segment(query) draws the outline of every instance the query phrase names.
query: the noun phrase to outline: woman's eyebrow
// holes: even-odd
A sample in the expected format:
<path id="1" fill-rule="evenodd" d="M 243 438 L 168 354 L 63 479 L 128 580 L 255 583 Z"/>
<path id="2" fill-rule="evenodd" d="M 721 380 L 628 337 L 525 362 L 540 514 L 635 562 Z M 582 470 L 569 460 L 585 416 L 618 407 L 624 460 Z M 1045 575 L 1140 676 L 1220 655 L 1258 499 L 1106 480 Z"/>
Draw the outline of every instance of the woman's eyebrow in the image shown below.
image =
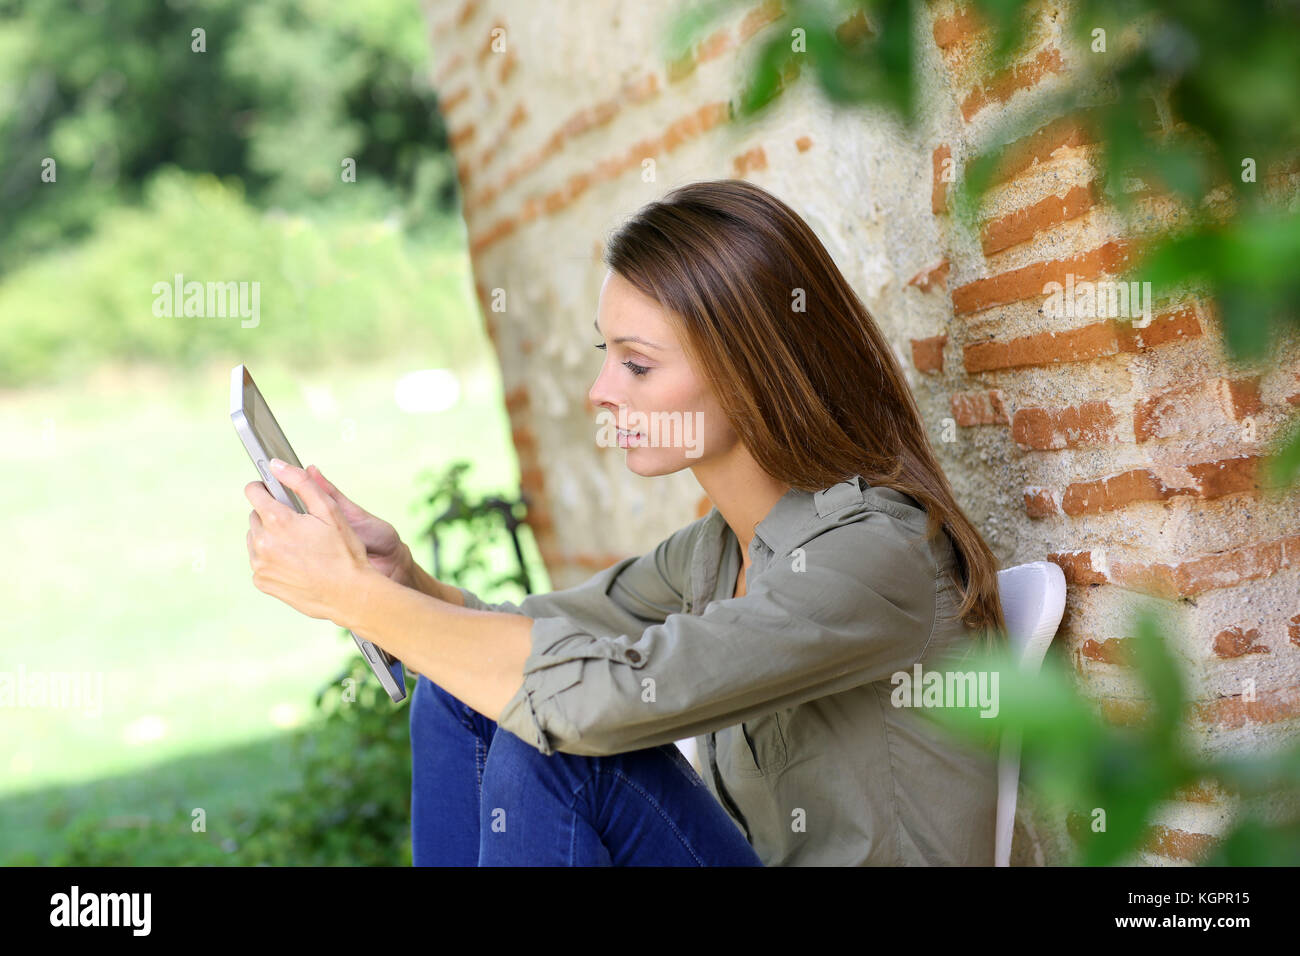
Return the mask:
<path id="1" fill-rule="evenodd" d="M 631 341 L 657 349 L 663 350 L 665 347 L 648 341 L 636 336 L 622 336 L 613 340 L 615 344 L 620 344 L 624 342 Z M 593 325 L 598 333 L 603 335 L 599 327 L 597 320 L 593 320 Z"/>

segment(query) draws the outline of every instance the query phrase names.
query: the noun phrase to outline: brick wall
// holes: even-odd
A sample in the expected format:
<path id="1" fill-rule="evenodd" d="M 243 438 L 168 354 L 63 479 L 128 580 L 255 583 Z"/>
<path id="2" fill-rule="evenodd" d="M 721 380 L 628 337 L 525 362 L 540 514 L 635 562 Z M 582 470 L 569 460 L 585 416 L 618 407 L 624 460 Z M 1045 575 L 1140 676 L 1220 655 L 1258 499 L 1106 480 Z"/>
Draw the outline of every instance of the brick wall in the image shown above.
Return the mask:
<path id="1" fill-rule="evenodd" d="M 749 127 L 727 124 L 753 52 L 782 9 L 774 0 L 739 9 L 680 62 L 664 64 L 655 45 L 665 23 L 661 4 L 575 5 L 557 0 L 472 0 L 433 6 L 428 13 L 435 74 L 456 156 L 481 314 L 500 359 L 514 438 L 543 553 L 557 588 L 576 583 L 622 556 L 642 552 L 708 507 L 688 471 L 650 482 L 627 471 L 620 451 L 598 447 L 586 393 L 600 365 L 594 329 L 602 238 L 637 207 L 685 181 L 731 176 L 751 179 L 790 202 L 817 232 L 897 349 L 959 501 L 1006 565 L 1047 558 L 1063 567 L 1070 590 L 1056 647 L 1109 721 L 1140 721 L 1144 706 L 1126 663 L 1127 623 L 1136 600 L 1155 595 L 1174 608 L 1186 634 L 1178 649 L 1196 696 L 1189 738 L 1208 751 L 1247 752 L 1293 738 L 1300 723 L 1300 512 L 1295 494 L 1277 498 L 1261 487 L 1257 466 L 1263 447 L 1300 402 L 1300 350 L 1292 344 L 1276 367 L 1241 368 L 1226 363 L 1214 303 L 1194 296 L 1159 299 L 1149 325 L 1122 318 L 1047 318 L 1045 284 L 1117 277 L 1142 237 L 1099 197 L 1095 148 L 1077 117 L 1050 117 L 1014 146 L 1000 168 L 978 236 L 967 236 L 951 221 L 949 182 L 1010 111 L 1029 111 L 1088 55 L 1073 48 L 1061 30 L 1069 6 L 1042 4 L 1028 54 L 997 76 L 980 68 L 982 34 L 972 15 L 948 2 L 931 6 L 924 57 L 923 122 L 913 134 L 873 110 L 837 116 L 805 82 L 786 86 L 771 114 Z M 1222 832 L 1232 801 L 1211 786 L 1196 786 L 1166 806 L 1137 863 L 1191 862 Z M 1024 795 L 1013 863 L 1061 862 L 1072 821 L 1051 819 Z M 1165 196 L 1140 193 L 1145 228 L 1169 222 L 1178 211 Z M 1256 682 L 1255 700 L 1242 696 L 1246 679 Z"/>

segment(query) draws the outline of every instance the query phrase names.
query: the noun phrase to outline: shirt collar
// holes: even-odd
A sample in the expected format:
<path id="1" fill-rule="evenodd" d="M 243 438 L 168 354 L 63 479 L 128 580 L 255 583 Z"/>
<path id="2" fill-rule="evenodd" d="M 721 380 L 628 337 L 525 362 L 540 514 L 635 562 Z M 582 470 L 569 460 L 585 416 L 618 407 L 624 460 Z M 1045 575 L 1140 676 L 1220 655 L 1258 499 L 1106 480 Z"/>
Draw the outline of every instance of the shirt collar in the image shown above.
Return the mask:
<path id="1" fill-rule="evenodd" d="M 797 531 L 817 514 L 813 506 L 813 493 L 791 487 L 773 506 L 769 512 L 755 527 L 755 535 L 775 554 L 782 554 L 789 549 Z"/>
<path id="2" fill-rule="evenodd" d="M 789 547 L 797 532 L 818 513 L 813 503 L 814 493 L 791 487 L 777 500 L 764 518 L 754 526 L 754 534 L 773 554 L 783 554 Z M 717 553 L 720 554 L 731 530 L 715 505 L 707 516 L 708 533 L 717 541 Z"/>
<path id="3" fill-rule="evenodd" d="M 836 523 L 839 511 L 871 499 L 870 507 L 889 513 L 918 530 L 925 529 L 926 514 L 917 501 L 890 488 L 872 486 L 858 474 L 850 478 L 815 493 L 791 487 L 778 499 L 764 518 L 755 525 L 755 538 L 768 548 L 773 555 L 783 555 L 807 541 L 806 529 L 819 523 L 829 526 Z M 735 536 L 715 505 L 706 517 L 702 547 L 697 550 L 692 572 L 696 585 L 696 593 L 713 593 L 722 559 Z"/>

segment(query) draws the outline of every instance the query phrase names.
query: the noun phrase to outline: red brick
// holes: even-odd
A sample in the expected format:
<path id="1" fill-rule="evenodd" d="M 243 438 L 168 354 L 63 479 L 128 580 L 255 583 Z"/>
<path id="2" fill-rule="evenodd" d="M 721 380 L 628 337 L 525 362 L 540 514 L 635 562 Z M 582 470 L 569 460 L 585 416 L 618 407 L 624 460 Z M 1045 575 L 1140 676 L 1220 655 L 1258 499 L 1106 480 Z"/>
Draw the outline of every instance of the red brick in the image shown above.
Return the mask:
<path id="1" fill-rule="evenodd" d="M 736 178 L 743 178 L 749 171 L 766 169 L 768 165 L 765 152 L 761 146 L 757 146 L 734 158 L 733 162 Z"/>
<path id="2" fill-rule="evenodd" d="M 1047 554 L 1047 559 L 1061 567 L 1068 584 L 1080 585 L 1103 584 L 1108 582 L 1106 575 L 1094 567 L 1092 561 L 1093 551 L 1056 552 Z"/>
<path id="3" fill-rule="evenodd" d="M 1110 403 L 1105 401 L 1093 401 L 1074 406 L 1052 407 L 1025 407 L 1018 409 L 1010 424 L 1012 437 L 1019 445 L 1040 450 L 1053 450 L 1086 445 L 1106 444 L 1115 441 L 1116 416 Z"/>
<path id="4" fill-rule="evenodd" d="M 449 135 L 448 142 L 453 151 L 460 149 L 461 145 L 471 140 L 476 133 L 476 129 L 473 123 L 471 123 Z"/>
<path id="5" fill-rule="evenodd" d="M 1004 149 L 991 178 L 994 184 L 1004 183 L 1037 163 L 1047 161 L 1060 149 L 1090 145 L 1093 141 L 1089 127 L 1092 114 L 1091 110 L 1081 110 L 1069 115 L 1055 119 L 1034 132 L 1011 143 Z"/>
<path id="6" fill-rule="evenodd" d="M 512 429 L 512 440 L 518 454 L 522 457 L 531 457 L 536 455 L 537 449 L 537 439 L 532 429 L 526 426 L 520 426 Z"/>
<path id="7" fill-rule="evenodd" d="M 1110 638 L 1099 641 L 1089 638 L 1080 645 L 1078 653 L 1080 657 L 1102 663 L 1106 663 L 1121 666 L 1132 666 L 1134 659 L 1133 638 Z"/>
<path id="8" fill-rule="evenodd" d="M 1131 243 L 1125 240 L 1113 240 L 1087 252 L 1069 258 L 1035 263 L 958 287 L 953 293 L 954 310 L 957 315 L 968 314 L 999 305 L 1022 301 L 1046 295 L 1045 288 L 1049 282 L 1058 282 L 1064 285 L 1067 274 L 1073 274 L 1076 282 L 1118 272 L 1127 262 L 1134 249 Z"/>
<path id="9" fill-rule="evenodd" d="M 508 415 L 512 417 L 529 408 L 530 404 L 529 391 L 525 385 L 520 385 L 508 391 L 504 397 L 504 404 Z"/>
<path id="10" fill-rule="evenodd" d="M 439 100 L 439 109 L 444 119 L 459 105 L 467 100 L 469 96 L 470 90 L 469 85 L 458 88 L 455 92 Z"/>
<path id="11" fill-rule="evenodd" d="M 624 89 L 625 102 L 632 104 L 638 104 L 647 100 L 658 94 L 661 90 L 657 74 L 652 72 L 646 74 L 639 80 L 629 83 Z"/>
<path id="12" fill-rule="evenodd" d="M 545 480 L 543 471 L 538 467 L 527 467 L 522 469 L 520 473 L 521 477 L 520 483 L 521 489 L 531 492 L 542 491 L 545 487 Z"/>
<path id="13" fill-rule="evenodd" d="M 509 49 L 504 58 L 498 76 L 498 82 L 502 84 L 508 81 L 517 64 L 517 58 L 513 49 Z"/>
<path id="14" fill-rule="evenodd" d="M 1161 825 L 1147 827 L 1141 849 L 1148 853 L 1172 859 L 1194 862 L 1201 861 L 1219 843 L 1219 838 L 1207 834 L 1191 832 Z"/>
<path id="15" fill-rule="evenodd" d="M 1191 479 L 1190 483 L 1168 483 L 1151 468 L 1138 468 L 1097 481 L 1073 483 L 1067 489 L 1062 498 L 1062 511 L 1071 516 L 1120 509 L 1135 501 L 1161 501 L 1180 495 L 1209 499 L 1229 494 L 1256 490 L 1259 458 L 1251 456 L 1183 466 Z"/>
<path id="16" fill-rule="evenodd" d="M 763 3 L 750 10 L 739 26 L 738 31 L 739 38 L 742 42 L 748 39 L 765 26 L 781 18 L 784 12 L 783 6 L 780 0 L 764 0 Z"/>
<path id="17" fill-rule="evenodd" d="M 725 27 L 716 31 L 702 41 L 696 52 L 696 58 L 698 62 L 702 63 L 718 57 L 731 48 L 731 40 L 729 32 Z"/>
<path id="18" fill-rule="evenodd" d="M 1148 701 L 1114 698 L 1099 698 L 1096 702 L 1101 717 L 1109 724 L 1124 727 L 1134 727 L 1143 725 L 1150 716 L 1151 706 Z"/>
<path id="19" fill-rule="evenodd" d="M 938 263 L 920 271 L 908 280 L 908 284 L 916 287 L 922 291 L 928 291 L 937 284 L 942 284 L 946 286 L 946 282 L 950 267 L 949 259 L 945 258 Z"/>
<path id="20" fill-rule="evenodd" d="M 941 373 L 943 369 L 943 348 L 949 338 L 945 334 L 929 338 L 910 340 L 914 366 L 923 373 Z"/>
<path id="21" fill-rule="evenodd" d="M 1194 704 L 1196 719 L 1201 723 L 1219 730 L 1229 730 L 1251 725 L 1270 725 L 1300 717 L 1300 687 L 1293 686 L 1257 692 L 1255 701 L 1244 700 L 1241 695 L 1234 695 Z"/>
<path id="22" fill-rule="evenodd" d="M 999 369 L 1032 366 L 1041 366 L 1089 360 L 1118 353 L 1118 346 L 1114 322 L 1108 321 L 1060 333 L 1052 332 L 1038 333 L 1006 341 L 993 341 L 976 343 L 963 347 L 963 365 L 969 374 Z"/>
<path id="23" fill-rule="evenodd" d="M 1256 644 L 1260 636 L 1256 628 L 1244 629 L 1240 626 L 1233 626 L 1222 631 L 1215 635 L 1212 646 L 1215 656 L 1225 659 L 1237 658 L 1247 654 L 1271 653 L 1267 646 Z"/>
<path id="24" fill-rule="evenodd" d="M 858 10 L 838 25 L 835 31 L 837 39 L 843 45 L 851 47 L 874 34 L 866 18 L 864 11 Z"/>
<path id="25" fill-rule="evenodd" d="M 481 62 L 494 53 L 493 46 L 494 38 L 493 31 L 506 29 L 505 23 L 499 18 L 493 21 L 492 26 L 484 30 L 485 40 L 478 50 L 477 57 L 478 61 Z M 509 49 L 509 40 L 508 33 L 503 36 L 507 43 L 507 49 Z"/>
<path id="26" fill-rule="evenodd" d="M 1196 483 L 1197 493 L 1201 498 L 1210 499 L 1236 493 L 1256 491 L 1263 486 L 1265 477 L 1262 467 L 1263 460 L 1260 456 L 1246 455 L 1232 458 L 1198 463 L 1186 466 Z"/>
<path id="27" fill-rule="evenodd" d="M 991 221 L 984 226 L 980 237 L 984 255 L 988 256 L 1028 240 L 1038 233 L 1061 223 L 1081 216 L 1097 203 L 1096 191 L 1091 185 L 1071 187 L 1064 195 L 1048 197 L 1032 205 Z"/>
<path id="28" fill-rule="evenodd" d="M 961 7 L 952 15 L 935 19 L 932 30 L 934 41 L 937 47 L 942 50 L 966 41 L 984 28 L 982 22 L 975 11 L 968 7 Z"/>
<path id="29" fill-rule="evenodd" d="M 1216 378 L 1170 389 L 1150 396 L 1136 404 L 1134 410 L 1134 439 L 1139 443 L 1155 438 L 1166 438 L 1181 434 L 1201 432 L 1206 425 L 1228 422 L 1238 422 L 1262 409 L 1259 391 L 1260 378 L 1256 377 L 1236 380 Z"/>
<path id="30" fill-rule="evenodd" d="M 954 418 L 957 424 L 964 427 L 980 425 L 1008 424 L 1007 412 L 1000 392 L 994 389 L 976 392 L 960 393 L 952 395 L 951 404 Z"/>
<path id="31" fill-rule="evenodd" d="M 548 215 L 556 214 L 576 199 L 592 185 L 602 181 L 638 163 L 644 158 L 674 150 L 687 141 L 697 138 L 725 121 L 727 114 L 727 103 L 721 101 L 706 104 L 680 118 L 669 126 L 661 138 L 644 140 L 633 145 L 624 155 L 620 162 L 602 161 L 590 170 L 573 174 L 564 186 L 547 194 L 540 200 L 542 211 Z M 471 254 L 477 254 L 490 245 L 513 233 L 523 221 L 518 217 L 509 216 L 487 228 L 484 232 L 471 238 Z M 557 133 L 562 142 L 563 136 Z"/>
<path id="32" fill-rule="evenodd" d="M 1040 519 L 1050 517 L 1058 513 L 1057 505 L 1050 490 L 1042 487 L 1031 487 L 1024 490 L 1024 503 L 1027 516 L 1031 519 Z"/>
<path id="33" fill-rule="evenodd" d="M 607 100 L 579 110 L 567 117 L 549 136 L 541 148 L 525 157 L 518 164 L 507 171 L 500 182 L 473 195 L 467 204 L 468 208 L 479 208 L 489 203 L 523 176 L 538 168 L 545 160 L 558 153 L 568 139 L 583 134 L 608 123 L 626 106 L 640 103 L 660 92 L 657 76 L 653 73 L 648 73 L 639 79 L 625 84 L 617 95 Z M 609 171 L 607 161 L 597 165 L 600 181 L 611 178 L 623 168 L 620 164 L 617 171 Z M 521 106 L 516 108 L 519 123 L 523 119 Z M 511 128 L 517 125 L 516 116 L 511 117 Z M 494 143 L 494 150 L 500 146 Z"/>
<path id="34" fill-rule="evenodd" d="M 474 238 L 471 242 L 470 247 L 471 255 L 478 255 L 488 246 L 513 233 L 518 225 L 514 217 L 505 217 Z"/>
<path id="35" fill-rule="evenodd" d="M 1173 565 L 1112 561 L 1107 576 L 1110 582 L 1165 598 L 1175 599 L 1194 596 L 1213 589 L 1238 586 L 1249 581 L 1268 578 L 1281 571 L 1300 567 L 1300 533 L 1206 555 Z"/>
<path id="36" fill-rule="evenodd" d="M 1049 75 L 1063 72 L 1064 66 L 1060 51 L 1055 47 L 1046 47 L 1032 59 L 1009 68 L 997 74 L 986 84 L 972 90 L 962 103 L 961 109 L 964 120 L 968 121 L 987 105 L 1005 103 L 1017 92 L 1030 88 Z"/>
<path id="37" fill-rule="evenodd" d="M 671 83 L 676 83 L 688 77 L 694 71 L 697 64 L 694 51 L 690 50 L 678 58 L 669 62 L 666 69 L 667 81 Z"/>
<path id="38" fill-rule="evenodd" d="M 1150 324 L 1144 328 L 1133 327 L 1132 320 L 1117 322 L 1118 349 L 1124 352 L 1139 352 L 1145 349 L 1160 346 L 1172 341 L 1197 337 L 1202 334 L 1202 328 L 1194 306 L 1181 306 L 1153 317 Z"/>
<path id="39" fill-rule="evenodd" d="M 1171 794 L 1171 799 L 1194 803 L 1217 803 L 1229 799 L 1232 795 L 1228 790 L 1215 781 L 1208 779 L 1200 783 L 1188 785 L 1176 788 Z"/>

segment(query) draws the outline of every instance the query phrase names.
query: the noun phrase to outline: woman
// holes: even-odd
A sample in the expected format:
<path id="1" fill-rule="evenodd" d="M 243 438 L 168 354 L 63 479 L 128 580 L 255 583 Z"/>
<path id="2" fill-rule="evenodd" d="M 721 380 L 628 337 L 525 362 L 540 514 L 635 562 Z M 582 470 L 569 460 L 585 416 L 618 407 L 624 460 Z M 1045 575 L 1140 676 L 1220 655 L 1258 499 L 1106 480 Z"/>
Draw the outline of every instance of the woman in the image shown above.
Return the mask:
<path id="1" fill-rule="evenodd" d="M 312 512 L 295 516 L 250 482 L 249 498 L 279 524 L 280 554 L 258 552 L 260 588 L 372 639 L 421 675 L 411 704 L 413 853 L 415 864 L 858 865 L 993 863 L 996 769 L 991 753 L 958 744 L 894 698 L 892 676 L 949 662 L 1002 635 L 995 558 L 955 501 L 891 347 L 811 229 L 787 205 L 750 182 L 725 180 L 688 184 L 647 205 L 610 238 L 596 324 L 605 362 L 588 395 L 636 473 L 649 478 L 690 468 L 714 507 L 640 557 L 623 559 L 574 588 L 491 605 L 420 570 L 391 527 L 351 503 L 316 471 L 282 470 Z M 672 742 L 693 735 L 705 770 L 702 780 Z"/>

